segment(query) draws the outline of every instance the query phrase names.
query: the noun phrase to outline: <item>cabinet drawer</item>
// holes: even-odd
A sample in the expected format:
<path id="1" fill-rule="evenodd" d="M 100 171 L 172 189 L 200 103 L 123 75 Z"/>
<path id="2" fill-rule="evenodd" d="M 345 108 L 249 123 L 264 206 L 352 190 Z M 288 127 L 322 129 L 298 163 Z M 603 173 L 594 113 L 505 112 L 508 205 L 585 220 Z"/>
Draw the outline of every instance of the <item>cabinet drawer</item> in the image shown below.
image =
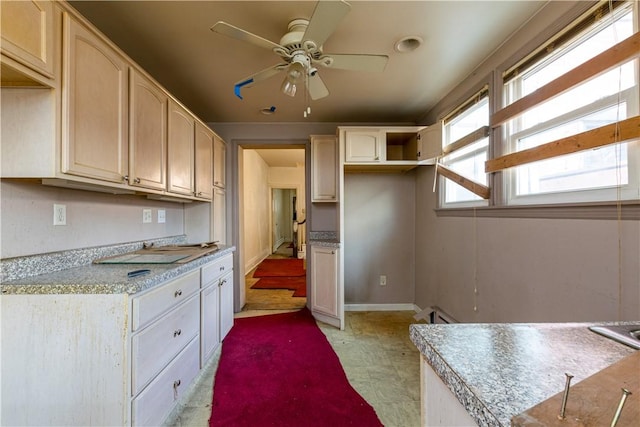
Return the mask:
<path id="1" fill-rule="evenodd" d="M 233 269 L 233 258 L 231 254 L 229 254 L 206 265 L 202 267 L 201 285 L 203 288 L 217 280 L 223 275 L 227 273 Z"/>
<path id="2" fill-rule="evenodd" d="M 200 324 L 200 308 L 198 294 L 139 333 L 132 337 L 132 395 L 136 395 L 155 375 L 163 369 L 166 365 L 193 337 L 198 335 Z"/>
<path id="3" fill-rule="evenodd" d="M 199 290 L 199 269 L 152 290 L 151 291 L 133 299 L 132 314 L 132 331 L 136 331 L 140 329 L 169 309 L 174 305 L 186 300 L 192 295 Z"/>
<path id="4" fill-rule="evenodd" d="M 196 337 L 187 346 L 161 373 L 132 402 L 132 424 L 142 426 L 146 425 L 153 426 L 161 425 L 176 403 L 188 389 L 190 384 L 199 372 L 199 341 Z"/>

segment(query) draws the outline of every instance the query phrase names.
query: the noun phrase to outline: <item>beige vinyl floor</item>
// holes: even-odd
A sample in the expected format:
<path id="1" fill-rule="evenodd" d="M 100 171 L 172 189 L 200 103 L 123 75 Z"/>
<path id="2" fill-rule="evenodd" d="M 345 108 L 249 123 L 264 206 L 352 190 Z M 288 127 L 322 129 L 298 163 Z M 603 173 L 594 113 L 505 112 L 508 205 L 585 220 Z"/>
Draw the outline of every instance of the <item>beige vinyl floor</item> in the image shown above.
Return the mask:
<path id="1" fill-rule="evenodd" d="M 409 324 L 414 323 L 413 312 L 403 311 L 373 312 L 346 312 L 345 330 L 341 331 L 321 322 L 317 322 L 339 358 L 349 381 L 356 391 L 372 405 L 382 423 L 387 427 L 420 427 L 420 400 L 419 352 L 409 339 Z M 166 422 L 166 426 L 183 426 L 206 427 L 210 418 L 214 379 L 223 343 Z M 306 298 L 291 298 L 292 291 L 259 290 L 263 296 L 254 295 L 256 303 L 271 309 L 247 309 L 235 314 L 235 318 L 278 313 L 300 309 L 306 302 Z M 247 276 L 247 292 L 250 287 L 251 271 Z"/>

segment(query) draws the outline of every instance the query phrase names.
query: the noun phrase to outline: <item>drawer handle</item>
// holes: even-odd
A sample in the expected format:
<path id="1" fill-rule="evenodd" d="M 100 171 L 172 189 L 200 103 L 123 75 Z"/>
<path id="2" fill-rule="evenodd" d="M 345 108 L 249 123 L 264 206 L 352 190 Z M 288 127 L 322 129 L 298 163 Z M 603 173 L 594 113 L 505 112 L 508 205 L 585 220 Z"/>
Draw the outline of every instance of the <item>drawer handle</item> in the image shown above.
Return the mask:
<path id="1" fill-rule="evenodd" d="M 220 287 L 227 283 L 227 281 L 228 280 L 224 279 L 220 281 L 219 285 Z"/>
<path id="2" fill-rule="evenodd" d="M 174 338 L 180 335 L 181 335 L 181 329 L 178 329 L 174 331 Z"/>
<path id="3" fill-rule="evenodd" d="M 175 299 L 176 298 L 182 295 L 182 290 L 180 289 L 178 290 L 176 290 L 174 294 Z"/>
<path id="4" fill-rule="evenodd" d="M 224 271 L 225 267 L 223 266 L 222 265 L 219 269 L 219 271 Z"/>

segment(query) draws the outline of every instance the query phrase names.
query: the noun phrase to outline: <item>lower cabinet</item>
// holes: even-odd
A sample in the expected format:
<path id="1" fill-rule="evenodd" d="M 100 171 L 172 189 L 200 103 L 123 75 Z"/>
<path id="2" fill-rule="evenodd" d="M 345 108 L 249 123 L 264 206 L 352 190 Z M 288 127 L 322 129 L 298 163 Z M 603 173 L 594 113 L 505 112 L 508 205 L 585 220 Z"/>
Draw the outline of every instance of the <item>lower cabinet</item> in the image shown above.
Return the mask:
<path id="1" fill-rule="evenodd" d="M 331 247 L 318 246 L 312 244 L 309 253 L 311 269 L 311 309 L 314 316 L 318 319 L 342 329 L 344 327 L 343 322 L 344 313 L 342 292 L 339 281 L 339 249 Z"/>
<path id="2" fill-rule="evenodd" d="M 177 277 L 138 294 L 49 294 L 3 295 L 0 299 L 0 333 L 2 338 L 0 425 L 57 425 L 74 426 L 97 425 L 161 425 L 187 390 L 233 324 L 233 257 L 230 253 Z"/>
<path id="3" fill-rule="evenodd" d="M 232 255 L 227 255 L 202 267 L 200 299 L 201 305 L 201 326 L 200 365 L 202 368 L 218 347 L 233 325 L 233 260 Z"/>

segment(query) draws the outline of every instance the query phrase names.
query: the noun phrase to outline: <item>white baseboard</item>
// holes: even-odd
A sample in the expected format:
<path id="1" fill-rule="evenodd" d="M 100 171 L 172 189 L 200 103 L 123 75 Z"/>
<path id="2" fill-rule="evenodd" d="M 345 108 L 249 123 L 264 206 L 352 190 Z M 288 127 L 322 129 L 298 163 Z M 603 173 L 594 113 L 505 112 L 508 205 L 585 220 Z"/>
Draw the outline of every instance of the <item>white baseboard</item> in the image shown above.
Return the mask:
<path id="1" fill-rule="evenodd" d="M 345 304 L 344 309 L 346 311 L 412 311 L 417 312 L 421 311 L 419 307 L 412 303 L 398 303 L 396 304 Z"/>

